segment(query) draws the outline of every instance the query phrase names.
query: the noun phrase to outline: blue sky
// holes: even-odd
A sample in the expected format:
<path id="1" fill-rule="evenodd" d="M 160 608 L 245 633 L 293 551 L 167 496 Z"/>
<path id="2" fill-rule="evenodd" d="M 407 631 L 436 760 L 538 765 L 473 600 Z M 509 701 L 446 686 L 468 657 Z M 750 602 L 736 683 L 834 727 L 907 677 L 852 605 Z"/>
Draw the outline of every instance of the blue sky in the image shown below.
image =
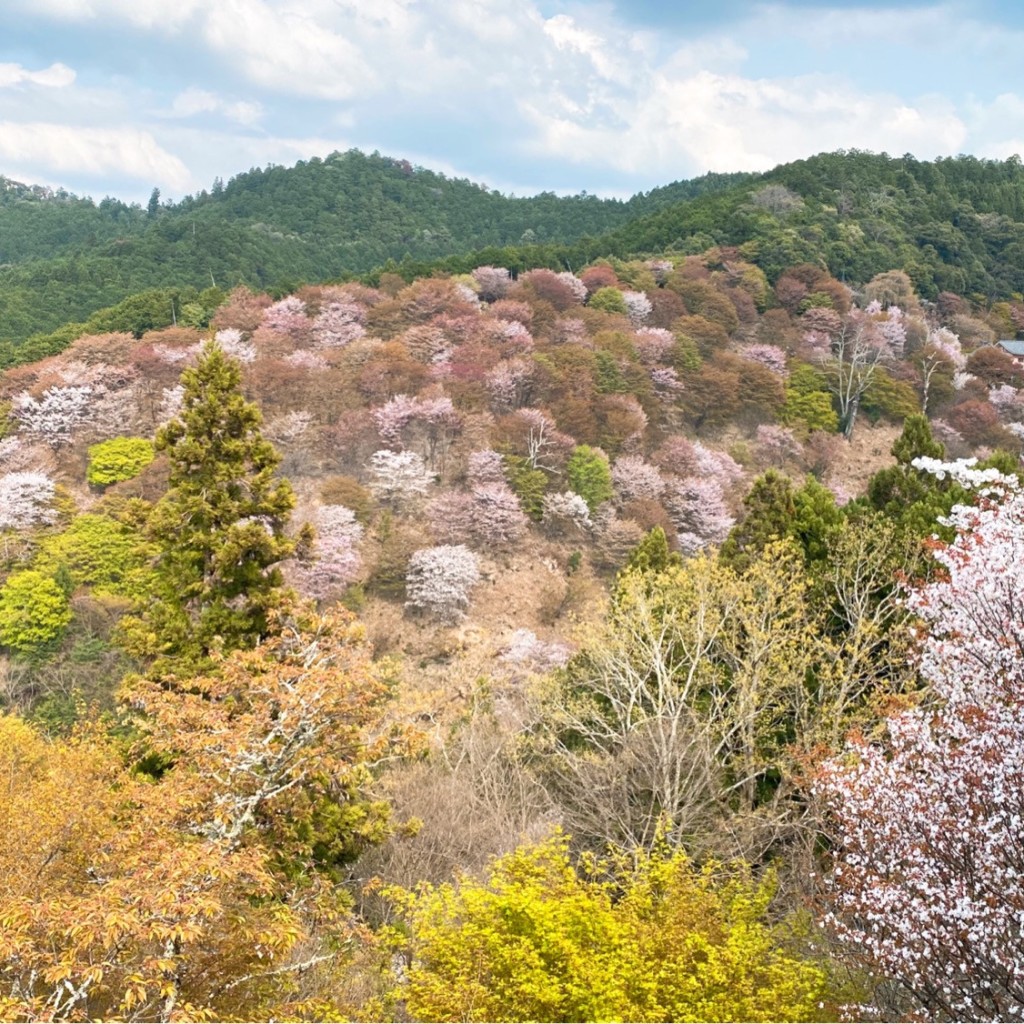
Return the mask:
<path id="1" fill-rule="evenodd" d="M 4 0 L 0 5 L 0 175 L 92 195 L 145 201 L 154 186 L 173 199 L 254 166 L 281 164 L 354 147 L 392 155 L 518 195 L 546 190 L 623 196 L 709 171 L 760 170 L 826 150 L 853 148 L 930 157 L 960 153 L 996 158 L 1024 152 L 1024 79 L 1018 65 L 1024 46 L 1024 3 L 977 0 L 971 3 L 791 0 L 771 4 L 737 0 L 256 0 Z"/>

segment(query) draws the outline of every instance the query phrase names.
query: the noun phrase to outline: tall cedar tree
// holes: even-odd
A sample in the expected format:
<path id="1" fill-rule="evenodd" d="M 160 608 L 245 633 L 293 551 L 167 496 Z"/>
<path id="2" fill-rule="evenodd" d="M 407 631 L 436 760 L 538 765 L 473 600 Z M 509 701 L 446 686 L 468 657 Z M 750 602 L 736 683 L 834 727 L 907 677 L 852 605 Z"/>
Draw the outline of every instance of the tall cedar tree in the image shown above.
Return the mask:
<path id="1" fill-rule="evenodd" d="M 137 653 L 169 657 L 182 666 L 199 666 L 212 651 L 254 647 L 267 632 L 268 612 L 282 601 L 280 562 L 291 554 L 294 546 L 283 534 L 296 499 L 288 481 L 273 477 L 281 457 L 260 432 L 261 412 L 240 393 L 241 369 L 213 342 L 204 347 L 197 365 L 183 373 L 184 398 L 180 414 L 157 433 L 155 449 L 169 458 L 169 490 L 154 508 L 149 524 L 150 535 L 160 549 L 157 565 L 161 594 L 131 631 Z"/>

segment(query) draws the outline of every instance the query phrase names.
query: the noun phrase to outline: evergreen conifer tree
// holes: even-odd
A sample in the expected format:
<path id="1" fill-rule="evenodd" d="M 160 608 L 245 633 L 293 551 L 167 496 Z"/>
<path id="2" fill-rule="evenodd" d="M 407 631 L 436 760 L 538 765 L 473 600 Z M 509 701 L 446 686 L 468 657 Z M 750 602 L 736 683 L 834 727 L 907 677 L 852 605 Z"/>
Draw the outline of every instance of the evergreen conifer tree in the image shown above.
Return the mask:
<path id="1" fill-rule="evenodd" d="M 721 547 L 720 556 L 721 562 L 742 573 L 770 541 L 784 538 L 792 534 L 795 511 L 792 485 L 788 477 L 772 468 L 757 478 L 743 501 L 745 513 L 741 521 L 733 528 Z"/>
<path id="2" fill-rule="evenodd" d="M 945 446 L 933 439 L 928 421 L 924 415 L 917 414 L 906 418 L 901 436 L 894 442 L 891 451 L 898 464 L 875 472 L 868 485 L 867 504 L 870 508 L 883 513 L 909 535 L 923 539 L 937 532 L 947 534 L 947 530 L 938 526 L 938 520 L 947 514 L 954 504 L 966 500 L 967 492 L 952 480 L 941 480 L 911 465 L 914 459 L 920 457 L 942 459 L 945 455 Z"/>
<path id="3" fill-rule="evenodd" d="M 169 488 L 151 514 L 147 531 L 160 550 L 156 566 L 161 597 L 140 616 L 125 622 L 126 645 L 135 654 L 170 658 L 178 665 L 198 666 L 216 649 L 229 650 L 254 646 L 266 634 L 268 614 L 283 598 L 278 564 L 290 554 L 294 545 L 283 534 L 296 499 L 289 483 L 273 476 L 280 457 L 260 432 L 261 415 L 257 407 L 243 398 L 240 366 L 212 342 L 204 348 L 198 363 L 181 376 L 185 392 L 180 415 L 158 431 L 155 448 L 169 459 Z"/>

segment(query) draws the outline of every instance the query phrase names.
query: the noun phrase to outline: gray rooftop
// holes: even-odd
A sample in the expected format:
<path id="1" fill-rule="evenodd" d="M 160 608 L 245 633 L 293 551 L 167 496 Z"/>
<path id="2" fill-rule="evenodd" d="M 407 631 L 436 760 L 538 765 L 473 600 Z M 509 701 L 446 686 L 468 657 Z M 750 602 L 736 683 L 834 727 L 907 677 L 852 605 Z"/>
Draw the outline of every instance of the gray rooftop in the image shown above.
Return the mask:
<path id="1" fill-rule="evenodd" d="M 1007 352 L 1013 356 L 1019 358 L 1024 358 L 1024 340 L 1000 340 L 996 343 Z"/>

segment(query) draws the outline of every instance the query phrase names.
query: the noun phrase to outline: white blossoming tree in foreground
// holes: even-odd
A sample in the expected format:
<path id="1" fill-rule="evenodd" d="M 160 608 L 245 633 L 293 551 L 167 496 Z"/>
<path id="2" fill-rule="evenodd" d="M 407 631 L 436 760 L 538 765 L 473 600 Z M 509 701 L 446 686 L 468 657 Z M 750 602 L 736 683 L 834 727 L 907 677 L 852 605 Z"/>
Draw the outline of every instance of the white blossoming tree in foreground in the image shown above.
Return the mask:
<path id="1" fill-rule="evenodd" d="M 929 703 L 891 718 L 884 744 L 855 738 L 847 754 L 825 765 L 822 788 L 838 824 L 836 867 L 830 883 L 833 907 L 828 919 L 840 936 L 858 950 L 874 970 L 898 982 L 924 1017 L 939 1020 L 1010 1020 L 1024 1017 L 1024 494 L 1016 483 L 990 471 L 917 459 L 914 463 L 978 488 L 977 505 L 956 507 L 949 518 L 957 533 L 955 542 L 934 552 L 946 574 L 912 592 L 907 603 L 925 621 L 919 669 L 931 687 Z"/>

